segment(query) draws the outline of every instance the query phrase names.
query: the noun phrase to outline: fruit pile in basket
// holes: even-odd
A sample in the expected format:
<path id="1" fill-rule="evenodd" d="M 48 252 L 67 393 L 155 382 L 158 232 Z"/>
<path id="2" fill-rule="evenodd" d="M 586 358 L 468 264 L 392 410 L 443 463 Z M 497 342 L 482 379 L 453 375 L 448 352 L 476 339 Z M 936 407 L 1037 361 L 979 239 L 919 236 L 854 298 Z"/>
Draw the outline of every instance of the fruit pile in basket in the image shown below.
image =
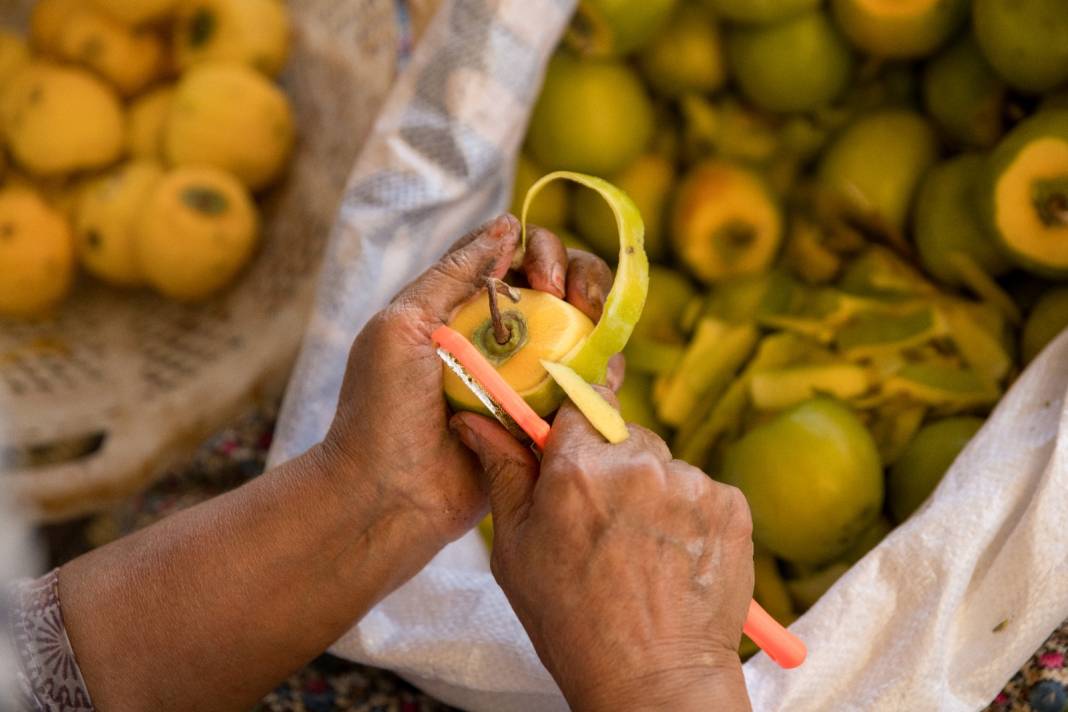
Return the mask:
<path id="1" fill-rule="evenodd" d="M 1068 290 L 1054 283 L 1068 276 L 1068 20 L 1061 0 L 1007 3 L 996 0 L 649 0 L 583 0 L 552 60 L 531 120 L 516 179 L 516 200 L 546 170 L 571 170 L 600 175 L 627 191 L 644 214 L 652 270 L 647 307 L 627 349 L 628 375 L 620 395 L 625 416 L 667 436 L 676 455 L 743 489 L 751 504 L 758 547 L 756 597 L 775 617 L 787 622 L 813 603 L 840 575 L 921 505 L 1023 366 L 1068 322 Z M 557 183 L 545 189 L 532 207 L 531 221 L 556 230 L 570 243 L 614 261 L 618 247 L 614 217 L 591 190 Z"/>
<path id="2" fill-rule="evenodd" d="M 218 292 L 234 279 L 253 254 L 261 228 L 255 195 L 278 181 L 287 167 L 296 134 L 289 100 L 274 81 L 288 56 L 290 27 L 285 4 L 276 0 L 40 0 L 33 8 L 28 39 L 7 31 L 0 32 L 0 126 L 5 162 L 0 201 L 0 316 L 20 318 L 45 316 L 59 306 L 71 288 L 78 265 L 94 277 L 121 288 L 148 287 L 176 300 L 197 301 Z"/>

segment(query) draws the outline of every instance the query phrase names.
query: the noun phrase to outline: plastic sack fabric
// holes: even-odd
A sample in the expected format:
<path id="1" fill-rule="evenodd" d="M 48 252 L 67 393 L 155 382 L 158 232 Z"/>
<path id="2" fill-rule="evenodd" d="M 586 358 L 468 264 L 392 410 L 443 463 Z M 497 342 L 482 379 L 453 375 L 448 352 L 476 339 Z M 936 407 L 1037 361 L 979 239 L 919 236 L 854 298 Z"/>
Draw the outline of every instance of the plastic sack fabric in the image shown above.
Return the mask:
<path id="1" fill-rule="evenodd" d="M 811 657 L 800 670 L 782 671 L 761 654 L 744 667 L 756 710 L 968 710 L 983 707 L 1068 613 L 1068 435 L 1064 396 L 1068 386 L 1068 338 L 1062 338 L 1024 374 L 956 463 L 929 504 L 852 569 L 793 627 L 808 643 Z M 279 462 L 301 452 L 324 436 L 334 412 L 349 346 L 366 320 L 461 235 L 505 208 L 516 154 L 548 58 L 575 4 L 567 0 L 444 0 L 404 75 L 400 78 L 353 173 L 328 247 L 315 309 L 280 419 L 271 461 Z M 443 701 L 472 711 L 564 710 L 566 705 L 491 575 L 484 546 L 474 532 L 445 549 L 420 574 L 385 600 L 332 648 L 334 654 L 395 671 Z"/>

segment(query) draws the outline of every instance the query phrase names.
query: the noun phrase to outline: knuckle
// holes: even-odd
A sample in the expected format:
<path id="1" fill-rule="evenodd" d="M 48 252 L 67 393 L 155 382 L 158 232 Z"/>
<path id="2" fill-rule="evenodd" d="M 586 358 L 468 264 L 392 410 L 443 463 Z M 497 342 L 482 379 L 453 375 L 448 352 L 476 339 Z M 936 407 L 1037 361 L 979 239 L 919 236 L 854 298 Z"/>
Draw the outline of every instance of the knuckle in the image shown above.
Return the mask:
<path id="1" fill-rule="evenodd" d="M 742 491 L 736 487 L 720 483 L 714 483 L 718 502 L 718 508 L 721 514 L 721 520 L 730 532 L 739 536 L 751 536 L 753 527 L 751 514 L 747 499 Z"/>

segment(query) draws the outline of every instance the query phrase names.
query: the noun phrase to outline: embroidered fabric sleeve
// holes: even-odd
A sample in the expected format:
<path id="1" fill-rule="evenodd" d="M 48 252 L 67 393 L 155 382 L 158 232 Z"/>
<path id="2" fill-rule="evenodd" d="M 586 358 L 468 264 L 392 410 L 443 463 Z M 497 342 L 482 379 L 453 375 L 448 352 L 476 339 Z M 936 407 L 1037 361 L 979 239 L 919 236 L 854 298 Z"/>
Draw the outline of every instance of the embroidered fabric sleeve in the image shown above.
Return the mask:
<path id="1" fill-rule="evenodd" d="M 16 582 L 9 592 L 8 626 L 19 667 L 17 673 L 21 690 L 30 709 L 42 712 L 83 712 L 95 710 L 66 632 L 60 605 L 57 569 L 39 579 Z"/>

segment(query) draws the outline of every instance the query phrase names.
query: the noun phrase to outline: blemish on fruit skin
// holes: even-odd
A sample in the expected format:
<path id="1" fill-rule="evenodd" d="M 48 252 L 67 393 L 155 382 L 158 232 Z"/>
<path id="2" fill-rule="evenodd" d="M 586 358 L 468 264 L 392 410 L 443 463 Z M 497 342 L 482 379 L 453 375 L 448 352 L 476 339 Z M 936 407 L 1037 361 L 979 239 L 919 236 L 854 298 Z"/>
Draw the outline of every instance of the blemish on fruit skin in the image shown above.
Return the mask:
<path id="1" fill-rule="evenodd" d="M 1008 623 L 1008 619 L 1004 619 L 994 626 L 992 630 L 993 633 L 999 633 L 1004 631 L 1007 627 Z"/>
<path id="2" fill-rule="evenodd" d="M 0 240 L 9 241 L 13 239 L 17 231 L 14 225 L 10 223 L 0 224 Z"/>
<path id="3" fill-rule="evenodd" d="M 90 229 L 86 234 L 86 244 L 91 249 L 99 249 L 102 245 L 102 239 L 99 233 L 95 230 Z"/>

